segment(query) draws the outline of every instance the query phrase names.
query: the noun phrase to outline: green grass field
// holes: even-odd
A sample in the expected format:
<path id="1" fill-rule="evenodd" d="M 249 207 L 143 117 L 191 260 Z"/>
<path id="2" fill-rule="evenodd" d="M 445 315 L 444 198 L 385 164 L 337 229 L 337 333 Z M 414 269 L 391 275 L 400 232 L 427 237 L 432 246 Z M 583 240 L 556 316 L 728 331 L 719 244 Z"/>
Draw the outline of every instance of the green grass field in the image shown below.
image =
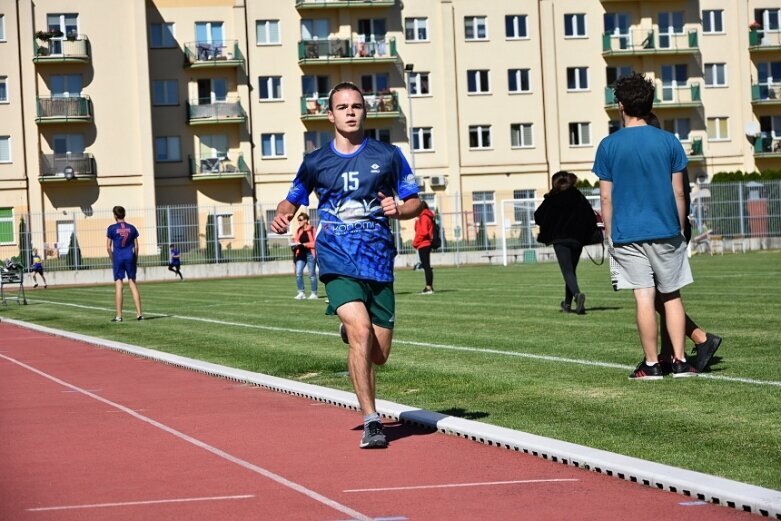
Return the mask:
<path id="1" fill-rule="evenodd" d="M 695 283 L 684 290 L 684 302 L 690 315 L 706 329 L 725 337 L 708 377 L 635 383 L 626 377 L 643 356 L 634 324 L 634 301 L 630 292 L 612 292 L 606 266 L 596 267 L 587 260 L 580 265 L 581 289 L 588 295 L 586 317 L 558 313 L 564 285 L 556 264 L 438 268 L 435 272 L 436 295 L 416 295 L 423 286 L 423 272 L 397 272 L 397 325 L 391 361 L 377 373 L 379 398 L 781 490 L 781 252 L 756 252 L 747 254 L 692 258 Z M 295 301 L 294 276 L 140 284 L 147 321 L 113 324 L 113 285 L 29 290 L 30 306 L 18 306 L 12 301 L 0 308 L 2 316 L 116 340 L 258 372 L 351 391 L 346 371 L 346 347 L 337 336 L 337 318 L 324 316 L 325 301 Z M 133 318 L 132 301 L 126 292 L 126 317 Z"/>

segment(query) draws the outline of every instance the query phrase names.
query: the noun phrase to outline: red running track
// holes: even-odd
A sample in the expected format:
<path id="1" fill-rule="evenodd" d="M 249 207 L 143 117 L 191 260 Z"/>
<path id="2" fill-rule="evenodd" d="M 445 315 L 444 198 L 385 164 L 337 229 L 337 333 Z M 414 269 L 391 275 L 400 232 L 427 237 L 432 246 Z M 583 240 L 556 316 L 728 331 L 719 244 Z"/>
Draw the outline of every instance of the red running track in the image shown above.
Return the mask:
<path id="1" fill-rule="evenodd" d="M 82 343 L 0 323 L 0 521 L 173 520 L 290 520 L 335 521 L 478 520 L 711 521 L 752 519 L 756 516 L 530 456 L 393 423 L 385 429 L 392 444 L 388 450 L 359 450 L 361 418 L 356 412 L 201 374 Z"/>

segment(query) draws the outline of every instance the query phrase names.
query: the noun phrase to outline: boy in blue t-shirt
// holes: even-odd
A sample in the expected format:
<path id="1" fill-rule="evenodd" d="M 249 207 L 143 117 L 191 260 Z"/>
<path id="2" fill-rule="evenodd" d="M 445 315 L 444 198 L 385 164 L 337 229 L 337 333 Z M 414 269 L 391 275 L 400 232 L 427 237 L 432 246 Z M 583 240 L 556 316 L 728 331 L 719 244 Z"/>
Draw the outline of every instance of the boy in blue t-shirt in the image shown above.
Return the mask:
<path id="1" fill-rule="evenodd" d="M 413 219 L 422 209 L 413 172 L 398 148 L 363 136 L 367 108 L 360 88 L 345 81 L 333 88 L 329 96 L 328 119 L 334 125 L 335 137 L 331 143 L 307 155 L 300 167 L 286 198 L 279 203 L 271 228 L 276 233 L 287 233 L 290 220 L 301 205 L 309 206 L 309 194 L 314 191 L 319 199 L 318 215 L 319 223 L 316 238 L 317 265 L 330 302 L 325 314 L 337 315 L 341 321 L 340 331 L 343 341 L 349 344 L 348 363 L 350 376 L 364 417 L 364 431 L 360 448 L 384 448 L 387 444 L 375 402 L 374 365 L 384 365 L 390 353 L 395 315 L 395 298 L 393 290 L 393 264 L 396 253 L 389 219 Z M 395 193 L 404 204 L 396 203 Z"/>
<path id="2" fill-rule="evenodd" d="M 176 248 L 174 244 L 170 245 L 169 253 L 170 257 L 169 256 L 168 270 L 174 272 L 174 274 L 179 276 L 180 280 L 184 280 L 180 270 L 181 261 L 180 256 L 180 252 L 178 248 Z"/>
<path id="3" fill-rule="evenodd" d="M 141 307 L 141 298 L 136 283 L 137 259 L 139 250 L 138 245 L 139 234 L 135 226 L 124 221 L 125 215 L 125 209 L 121 206 L 114 206 L 113 213 L 116 223 L 109 226 L 107 230 L 107 242 L 106 246 L 108 254 L 112 261 L 115 286 L 115 295 L 116 315 L 111 322 L 122 322 L 124 279 L 126 275 L 136 309 L 137 320 L 144 320 Z"/>
<path id="4" fill-rule="evenodd" d="M 674 353 L 671 365 L 673 377 L 696 376 L 696 369 L 687 362 L 684 351 L 685 313 L 679 289 L 693 281 L 687 255 L 683 231 L 686 209 L 682 171 L 686 168 L 687 158 L 679 141 L 674 135 L 646 124 L 646 119 L 651 111 L 654 98 L 654 84 L 639 73 L 617 80 L 614 91 L 625 128 L 601 140 L 592 170 L 599 177 L 601 205 L 611 260 L 611 273 L 615 289 L 632 289 L 636 300 L 636 321 L 645 356 L 629 379 L 661 380 L 662 373 L 657 354 L 657 328 L 654 302 L 657 290 L 664 304 L 667 326 Z"/>
<path id="5" fill-rule="evenodd" d="M 47 288 L 48 286 L 46 279 L 44 275 L 44 270 L 42 264 L 42 260 L 39 254 L 37 249 L 32 249 L 32 270 L 33 276 L 34 288 L 38 288 L 37 275 L 40 275 L 42 280 L 44 284 L 44 288 Z"/>

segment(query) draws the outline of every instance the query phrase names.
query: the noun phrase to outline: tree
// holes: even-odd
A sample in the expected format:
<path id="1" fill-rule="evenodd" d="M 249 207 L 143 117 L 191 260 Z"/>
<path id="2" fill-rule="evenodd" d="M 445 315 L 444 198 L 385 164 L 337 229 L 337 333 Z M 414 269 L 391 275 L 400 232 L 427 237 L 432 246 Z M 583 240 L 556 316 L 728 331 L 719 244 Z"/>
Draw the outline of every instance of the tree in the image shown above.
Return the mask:
<path id="1" fill-rule="evenodd" d="M 253 246 L 253 260 L 265 260 L 268 256 L 268 244 L 265 223 L 264 219 L 262 217 L 255 220 Z"/>
<path id="2" fill-rule="evenodd" d="M 66 257 L 67 265 L 71 266 L 75 270 L 83 269 L 82 262 L 82 256 L 75 231 L 71 235 L 68 250 Z"/>
<path id="3" fill-rule="evenodd" d="M 216 219 L 214 214 L 210 214 L 207 219 L 206 230 L 206 256 L 208 261 L 219 263 L 221 255 L 221 245 L 217 239 Z"/>
<path id="4" fill-rule="evenodd" d="M 21 216 L 19 224 L 19 258 L 23 267 L 29 270 L 32 265 L 32 247 L 31 236 L 26 223 L 24 216 Z"/>

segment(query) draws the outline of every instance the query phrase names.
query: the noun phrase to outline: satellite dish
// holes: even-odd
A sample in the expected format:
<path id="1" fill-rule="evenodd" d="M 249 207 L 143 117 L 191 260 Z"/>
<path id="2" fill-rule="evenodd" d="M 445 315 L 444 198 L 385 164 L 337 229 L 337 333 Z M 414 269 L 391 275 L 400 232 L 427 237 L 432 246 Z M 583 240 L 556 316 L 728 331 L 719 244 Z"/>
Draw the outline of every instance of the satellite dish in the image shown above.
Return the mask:
<path id="1" fill-rule="evenodd" d="M 68 165 L 64 169 L 63 173 L 66 180 L 73 180 L 75 177 L 75 172 L 72 166 Z"/>
<path id="2" fill-rule="evenodd" d="M 754 122 L 750 122 L 745 125 L 745 134 L 749 137 L 758 137 L 761 131 L 759 125 Z"/>

